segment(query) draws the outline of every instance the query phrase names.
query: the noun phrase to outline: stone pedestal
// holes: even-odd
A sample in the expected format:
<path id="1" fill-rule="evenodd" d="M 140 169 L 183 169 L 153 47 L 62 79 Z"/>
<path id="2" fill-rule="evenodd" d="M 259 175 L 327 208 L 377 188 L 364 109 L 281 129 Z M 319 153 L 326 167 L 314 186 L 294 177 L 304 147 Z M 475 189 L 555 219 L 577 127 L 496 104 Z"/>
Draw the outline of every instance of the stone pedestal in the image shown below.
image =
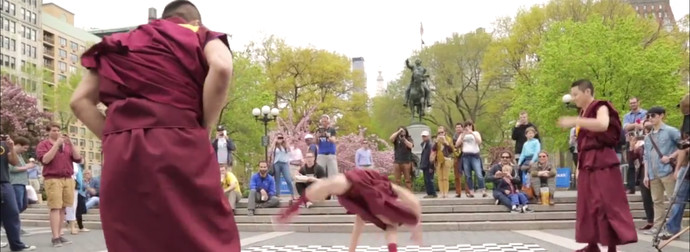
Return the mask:
<path id="1" fill-rule="evenodd" d="M 413 154 L 417 155 L 419 157 L 421 154 L 422 149 L 421 148 L 422 137 L 421 136 L 422 131 L 429 131 L 431 135 L 431 132 L 430 127 L 422 123 L 413 123 L 407 127 L 407 129 L 412 138 L 414 142 L 414 146 L 412 150 Z"/>

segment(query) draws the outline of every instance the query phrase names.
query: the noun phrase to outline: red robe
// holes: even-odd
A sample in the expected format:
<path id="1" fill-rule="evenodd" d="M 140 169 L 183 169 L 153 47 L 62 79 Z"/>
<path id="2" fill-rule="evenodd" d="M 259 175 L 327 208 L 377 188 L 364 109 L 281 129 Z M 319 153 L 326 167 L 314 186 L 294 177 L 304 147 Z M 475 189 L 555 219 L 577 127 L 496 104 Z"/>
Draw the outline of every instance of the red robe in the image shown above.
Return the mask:
<path id="1" fill-rule="evenodd" d="M 338 196 L 339 203 L 346 209 L 348 213 L 359 215 L 364 221 L 372 223 L 385 231 L 388 226 L 376 216 L 378 215 L 385 216 L 386 218 L 395 223 L 414 225 L 418 223 L 418 216 L 408 207 L 404 205 L 398 200 L 397 195 L 393 190 L 391 184 L 388 178 L 375 171 L 358 169 L 349 171 L 344 174 L 347 179 L 351 184 L 350 189 L 342 195 Z"/>
<path id="2" fill-rule="evenodd" d="M 101 219 L 108 252 L 157 251 L 240 251 L 239 235 L 231 209 L 219 183 L 219 166 L 210 142 L 208 132 L 202 125 L 202 87 L 209 68 L 202 51 L 207 42 L 217 38 L 227 44 L 226 35 L 212 32 L 201 26 L 197 31 L 179 25 L 185 22 L 178 18 L 156 20 L 127 33 L 113 34 L 83 53 L 82 64 L 100 74 L 100 100 L 108 107 L 102 139 L 104 158 L 101 189 Z"/>
<path id="3" fill-rule="evenodd" d="M 600 243 L 606 246 L 627 244 L 637 242 L 637 234 L 629 207 L 619 166 L 620 164 L 614 148 L 619 143 L 621 124 L 618 113 L 609 102 L 596 100 L 582 112 L 581 116 L 585 118 L 596 118 L 597 110 L 602 106 L 608 107 L 610 119 L 609 128 L 604 132 L 594 132 L 581 128 L 577 136 L 579 173 L 577 184 L 578 195 L 577 200 L 576 231 L 576 241 L 582 243 Z"/>

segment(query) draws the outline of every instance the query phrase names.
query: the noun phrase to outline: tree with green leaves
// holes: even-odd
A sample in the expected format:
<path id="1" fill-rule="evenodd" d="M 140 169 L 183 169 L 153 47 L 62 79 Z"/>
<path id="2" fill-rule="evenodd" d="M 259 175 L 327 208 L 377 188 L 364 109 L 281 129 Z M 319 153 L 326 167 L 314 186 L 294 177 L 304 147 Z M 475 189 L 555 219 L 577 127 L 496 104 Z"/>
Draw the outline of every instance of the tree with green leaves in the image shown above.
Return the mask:
<path id="1" fill-rule="evenodd" d="M 552 138 L 552 144 L 546 144 L 546 148 L 553 149 L 566 146 L 568 132 L 557 128 L 555 122 L 560 115 L 576 112 L 570 111 L 561 103 L 561 97 L 570 91 L 570 83 L 580 78 L 589 78 L 595 85 L 595 98 L 612 101 L 619 111 L 624 114 L 628 98 L 635 97 L 647 102 L 649 106 L 660 105 L 669 108 L 675 105 L 687 89 L 682 89 L 681 78 L 685 53 L 679 44 L 659 30 L 656 21 L 643 19 L 632 15 L 609 18 L 592 14 L 587 20 L 580 22 L 570 20 L 551 23 L 543 36 L 538 48 L 534 51 L 537 57 L 530 75 L 531 82 L 522 82 L 517 87 L 511 112 L 516 113 L 518 109 L 530 111 L 531 120 L 540 126 L 540 134 Z M 669 124 L 678 124 L 681 115 L 669 113 Z"/>

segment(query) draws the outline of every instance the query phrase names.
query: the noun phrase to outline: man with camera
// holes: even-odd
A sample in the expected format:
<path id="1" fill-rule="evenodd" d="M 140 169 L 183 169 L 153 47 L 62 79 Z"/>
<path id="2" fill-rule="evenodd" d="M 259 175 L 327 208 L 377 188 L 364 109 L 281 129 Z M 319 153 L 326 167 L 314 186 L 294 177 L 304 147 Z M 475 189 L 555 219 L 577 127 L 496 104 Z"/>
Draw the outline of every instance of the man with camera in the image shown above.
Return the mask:
<path id="1" fill-rule="evenodd" d="M 213 140 L 212 145 L 217 157 L 218 163 L 221 164 L 226 164 L 230 170 L 232 170 L 233 164 L 233 158 L 232 153 L 237 150 L 233 140 L 227 136 L 227 132 L 222 125 L 217 127 L 217 136 L 215 140 Z"/>
<path id="2" fill-rule="evenodd" d="M 11 251 L 28 251 L 35 250 L 37 247 L 27 245 L 22 242 L 20 236 L 20 224 L 19 211 L 13 186 L 10 183 L 10 172 L 9 174 L 10 165 L 17 166 L 20 164 L 18 156 L 15 150 L 14 142 L 6 135 L 0 135 L 0 217 L 1 221 L 4 225 L 6 235 Z"/>
<path id="3" fill-rule="evenodd" d="M 681 227 L 681 223 L 684 212 L 685 206 L 690 194 L 690 177 L 688 157 L 690 154 L 690 94 L 686 94 L 678 106 L 681 110 L 684 116 L 684 119 L 681 128 L 682 139 L 678 145 L 676 166 L 676 170 L 673 176 L 676 180 L 675 193 L 674 191 L 675 198 L 673 200 L 668 220 L 663 231 L 659 234 L 659 238 L 666 240 L 670 239 L 674 236 L 679 234 Z"/>
<path id="4" fill-rule="evenodd" d="M 330 124 L 330 117 L 324 114 L 321 118 L 319 127 L 315 135 L 317 137 L 318 147 L 318 153 L 316 162 L 320 166 L 324 168 L 328 177 L 333 177 L 339 173 L 337 162 L 336 153 L 336 131 Z"/>
<path id="5" fill-rule="evenodd" d="M 411 191 L 412 185 L 412 165 L 413 161 L 412 156 L 413 141 L 409 133 L 405 127 L 399 127 L 399 129 L 391 135 L 389 140 L 394 144 L 394 177 L 395 183 L 402 186 L 402 177 L 405 176 L 405 187 Z"/>
<path id="6" fill-rule="evenodd" d="M 644 145 L 645 176 L 643 182 L 646 187 L 650 188 L 654 207 L 654 227 L 644 232 L 644 234 L 651 235 L 657 234 L 665 217 L 665 207 L 664 202 L 666 199 L 664 193 L 668 197 L 672 197 L 676 183 L 674 175 L 675 165 L 675 160 L 678 154 L 677 150 L 677 146 L 681 139 L 680 132 L 675 128 L 665 124 L 663 121 L 666 115 L 664 107 L 653 107 L 648 110 L 647 115 L 648 119 L 652 124 L 652 130 L 645 138 Z"/>
<path id="7" fill-rule="evenodd" d="M 73 162 L 80 163 L 82 158 L 77 147 L 73 145 L 70 139 L 67 135 L 60 132 L 60 125 L 52 123 L 45 128 L 48 132 L 48 139 L 41 141 L 36 148 L 37 159 L 44 164 L 43 173 L 45 190 L 47 197 L 47 203 L 50 210 L 50 223 L 52 234 L 52 238 L 51 242 L 54 247 L 60 247 L 64 244 L 72 243 L 61 235 L 62 223 L 65 223 L 65 208 L 69 206 L 73 206 L 74 200 L 75 180 L 71 177 L 74 173 Z"/>

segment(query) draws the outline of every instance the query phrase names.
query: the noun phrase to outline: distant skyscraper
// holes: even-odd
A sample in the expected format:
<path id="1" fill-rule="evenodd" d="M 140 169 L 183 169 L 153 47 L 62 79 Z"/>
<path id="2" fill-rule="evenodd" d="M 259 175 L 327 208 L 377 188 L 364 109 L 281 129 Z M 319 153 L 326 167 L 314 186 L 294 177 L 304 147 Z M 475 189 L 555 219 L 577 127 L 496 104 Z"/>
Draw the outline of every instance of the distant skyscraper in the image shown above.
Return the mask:
<path id="1" fill-rule="evenodd" d="M 359 89 L 355 90 L 355 92 L 366 92 L 367 88 L 367 81 L 365 69 L 364 64 L 364 58 L 362 57 L 355 57 L 357 58 L 352 58 L 352 70 L 353 72 L 357 71 L 361 72 L 363 80 L 364 80 L 364 87 Z"/>
<path id="2" fill-rule="evenodd" d="M 675 23 L 675 19 L 670 5 L 669 0 L 627 0 L 635 9 L 639 15 L 643 16 L 647 16 L 651 15 L 656 18 L 659 23 L 663 25 L 665 29 L 669 31 L 672 30 Z"/>
<path id="3" fill-rule="evenodd" d="M 382 75 L 382 71 L 379 70 L 378 73 L 377 81 L 377 85 L 376 96 L 380 96 L 385 95 L 387 86 L 386 85 L 384 81 L 384 79 Z"/>

